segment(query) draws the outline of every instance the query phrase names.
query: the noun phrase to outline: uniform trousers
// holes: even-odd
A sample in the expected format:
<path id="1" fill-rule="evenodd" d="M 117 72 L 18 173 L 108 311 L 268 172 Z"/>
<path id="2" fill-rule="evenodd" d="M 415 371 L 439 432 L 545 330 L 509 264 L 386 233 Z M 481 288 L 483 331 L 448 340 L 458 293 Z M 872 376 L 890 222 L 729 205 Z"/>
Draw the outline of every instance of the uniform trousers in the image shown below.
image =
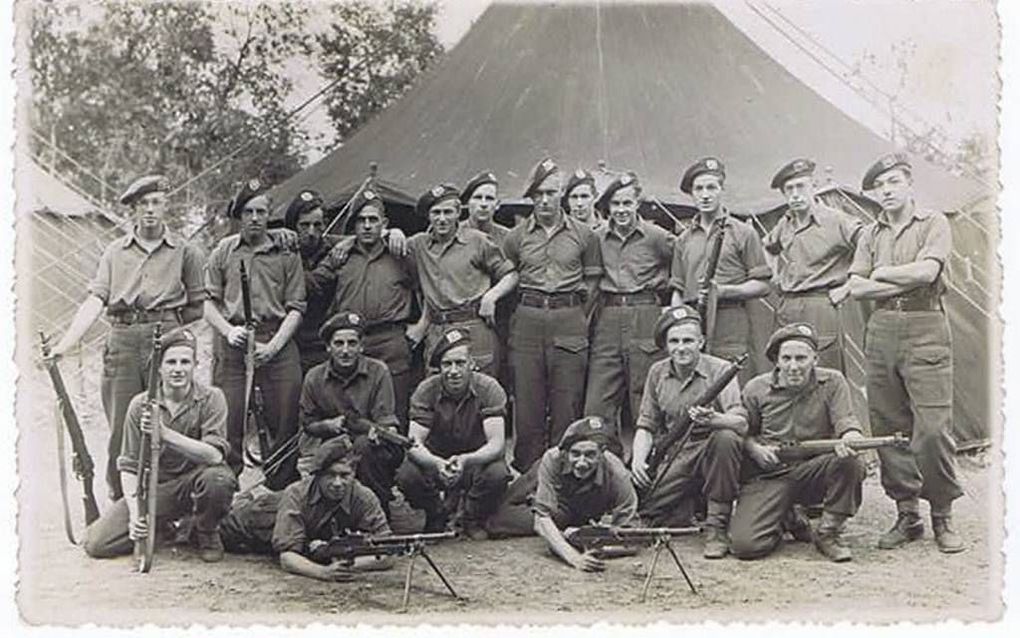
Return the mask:
<path id="1" fill-rule="evenodd" d="M 406 336 L 406 323 L 394 323 L 376 327 L 370 327 L 362 339 L 363 354 L 384 361 L 390 372 L 393 385 L 395 404 L 395 413 L 399 422 L 398 429 L 406 434 L 408 426 L 408 412 L 412 381 L 412 352 Z"/>
<path id="2" fill-rule="evenodd" d="M 709 354 L 728 360 L 733 360 L 749 351 L 751 339 L 751 329 L 749 312 L 743 301 L 737 302 L 729 302 L 725 301 L 718 304 L 716 312 L 716 320 L 711 342 L 707 350 Z M 756 373 L 753 356 L 749 358 L 738 374 L 739 382 L 742 388 Z"/>
<path id="3" fill-rule="evenodd" d="M 840 315 L 840 309 L 832 304 L 825 290 L 815 293 L 798 295 L 794 294 L 781 294 L 775 315 L 776 328 L 797 322 L 806 322 L 812 325 L 818 336 L 819 348 L 818 357 L 818 365 L 845 373 L 845 355 L 839 335 L 844 331 Z"/>
<path id="4" fill-rule="evenodd" d="M 452 485 L 444 487 L 441 482 L 438 471 L 431 467 L 424 468 L 407 457 L 397 474 L 397 484 L 411 506 L 416 509 L 421 509 L 428 513 L 440 513 L 443 507 L 440 492 L 453 490 L 463 493 L 464 502 L 462 519 L 465 524 L 482 525 L 500 505 L 506 490 L 510 475 L 504 459 L 500 457 L 484 465 L 474 465 L 465 469 L 458 481 Z"/>
<path id="5" fill-rule="evenodd" d="M 822 502 L 824 511 L 846 517 L 855 515 L 862 500 L 862 483 L 866 474 L 864 463 L 857 457 L 840 458 L 831 453 L 821 455 L 799 462 L 780 472 L 758 477 L 741 486 L 729 528 L 731 553 L 740 558 L 758 558 L 771 553 L 779 544 L 783 531 L 782 521 L 794 504 L 809 505 Z"/>

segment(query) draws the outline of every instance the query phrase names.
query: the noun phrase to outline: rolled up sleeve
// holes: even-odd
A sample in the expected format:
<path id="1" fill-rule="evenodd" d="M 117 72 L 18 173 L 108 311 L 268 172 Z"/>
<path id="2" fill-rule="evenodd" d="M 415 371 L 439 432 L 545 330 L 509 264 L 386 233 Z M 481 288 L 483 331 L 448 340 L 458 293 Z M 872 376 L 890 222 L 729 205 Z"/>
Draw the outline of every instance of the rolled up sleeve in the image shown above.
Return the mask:
<path id="1" fill-rule="evenodd" d="M 557 450 L 548 450 L 539 461 L 537 488 L 532 505 L 533 512 L 537 515 L 551 518 L 560 510 L 559 497 L 559 482 L 557 456 Z"/>
<path id="2" fill-rule="evenodd" d="M 134 397 L 129 404 L 124 423 L 124 431 L 120 454 L 115 462 L 118 470 L 134 474 L 138 473 L 138 450 L 141 436 L 140 425 L 141 417 L 147 395 L 139 394 Z"/>
<path id="3" fill-rule="evenodd" d="M 833 425 L 834 433 L 837 438 L 841 437 L 847 432 L 852 430 L 861 432 L 862 428 L 853 411 L 848 384 L 844 377 L 838 376 L 829 382 L 832 386 L 831 396 L 827 402 L 827 407 L 830 421 Z"/>
<path id="4" fill-rule="evenodd" d="M 223 391 L 213 386 L 210 390 L 210 396 L 206 404 L 204 412 L 201 416 L 200 429 L 202 441 L 218 449 L 225 458 L 229 451 L 229 446 L 226 436 L 226 427 L 228 412 L 228 407 Z"/>
<path id="5" fill-rule="evenodd" d="M 849 274 L 859 276 L 865 278 L 869 278 L 874 268 L 872 245 L 873 232 L 870 228 L 860 232 L 851 265 L 849 269 Z"/>
<path id="6" fill-rule="evenodd" d="M 772 270 L 767 262 L 761 239 L 752 228 L 745 235 L 743 249 L 743 253 L 748 279 L 770 279 L 772 276 Z"/>
<path id="7" fill-rule="evenodd" d="M 193 243 L 187 243 L 184 248 L 182 278 L 186 293 L 188 304 L 195 304 L 203 301 L 208 297 L 204 280 L 205 255 L 200 247 Z"/>
<path id="8" fill-rule="evenodd" d="M 105 249 L 100 258 L 95 275 L 89 285 L 88 290 L 89 294 L 98 298 L 105 304 L 108 304 L 109 300 L 111 280 L 112 257 L 113 243 Z"/>
<path id="9" fill-rule="evenodd" d="M 306 298 L 305 277 L 300 254 L 294 250 L 286 253 L 283 265 L 285 274 L 284 291 L 284 306 L 288 311 L 293 310 L 304 314 L 307 308 Z"/>
<path id="10" fill-rule="evenodd" d="M 940 265 L 944 265 L 952 253 L 952 232 L 948 221 L 943 214 L 932 214 L 923 237 L 923 243 L 919 248 L 917 261 L 928 259 L 937 261 Z"/>
<path id="11" fill-rule="evenodd" d="M 306 486 L 306 482 L 302 481 L 293 484 L 287 488 L 280 502 L 272 535 L 272 545 L 275 552 L 280 553 L 288 551 L 304 554 L 307 540 L 307 531 L 302 511 L 303 492 Z"/>

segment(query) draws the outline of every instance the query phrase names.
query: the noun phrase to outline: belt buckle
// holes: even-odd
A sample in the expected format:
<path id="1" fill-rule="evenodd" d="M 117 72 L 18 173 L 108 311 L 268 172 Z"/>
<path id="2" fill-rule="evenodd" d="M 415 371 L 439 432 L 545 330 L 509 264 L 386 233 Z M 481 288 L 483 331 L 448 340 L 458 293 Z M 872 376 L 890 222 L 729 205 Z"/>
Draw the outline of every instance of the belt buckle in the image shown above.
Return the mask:
<path id="1" fill-rule="evenodd" d="M 901 311 L 903 310 L 904 300 L 902 297 L 898 297 L 894 298 L 894 306 L 897 311 Z"/>
<path id="2" fill-rule="evenodd" d="M 629 305 L 629 296 L 626 294 L 621 294 L 619 297 L 620 305 L 625 306 Z"/>
<path id="3" fill-rule="evenodd" d="M 543 299 L 542 303 L 544 309 L 551 309 L 553 300 L 552 294 L 548 295 L 543 295 L 542 299 Z"/>

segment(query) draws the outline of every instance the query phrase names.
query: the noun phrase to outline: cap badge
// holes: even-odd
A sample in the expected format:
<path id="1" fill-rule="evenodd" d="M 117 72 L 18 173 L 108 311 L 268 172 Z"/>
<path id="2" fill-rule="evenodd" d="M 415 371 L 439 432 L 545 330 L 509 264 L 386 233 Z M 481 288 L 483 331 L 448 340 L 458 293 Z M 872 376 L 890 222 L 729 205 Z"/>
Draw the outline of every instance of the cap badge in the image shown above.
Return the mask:
<path id="1" fill-rule="evenodd" d="M 541 166 L 543 170 L 549 171 L 553 170 L 554 166 L 555 166 L 551 159 L 548 158 L 542 161 Z"/>
<path id="2" fill-rule="evenodd" d="M 460 331 L 454 330 L 447 333 L 445 337 L 446 341 L 451 344 L 456 342 L 464 338 L 464 335 Z"/>
<path id="3" fill-rule="evenodd" d="M 626 174 L 620 177 L 620 185 L 622 186 L 626 186 L 630 185 L 632 181 L 632 177 L 628 174 Z"/>
<path id="4" fill-rule="evenodd" d="M 677 308 L 673 310 L 672 315 L 675 320 L 681 320 L 687 318 L 688 314 L 685 308 Z"/>
<path id="5" fill-rule="evenodd" d="M 443 195 L 444 191 L 444 186 L 435 186 L 431 191 L 432 196 L 437 198 Z"/>
<path id="6" fill-rule="evenodd" d="M 489 172 L 485 174 L 485 178 L 492 181 L 496 181 L 496 178 L 494 174 L 490 172 Z"/>
<path id="7" fill-rule="evenodd" d="M 884 169 L 888 169 L 895 165 L 898 159 L 894 156 L 890 155 L 882 158 L 881 164 Z"/>
<path id="8" fill-rule="evenodd" d="M 794 170 L 798 171 L 807 170 L 807 163 L 802 160 L 798 160 L 794 162 L 793 167 Z"/>
<path id="9" fill-rule="evenodd" d="M 602 420 L 598 417 L 589 417 L 589 425 L 590 429 L 595 430 L 601 430 L 603 426 Z"/>
<path id="10" fill-rule="evenodd" d="M 709 158 L 704 161 L 704 165 L 707 169 L 712 170 L 718 170 L 718 163 L 716 160 Z"/>
<path id="11" fill-rule="evenodd" d="M 253 191 L 258 190 L 261 186 L 261 182 L 256 178 L 250 180 L 247 184 L 248 188 Z"/>
<path id="12" fill-rule="evenodd" d="M 314 194 L 308 191 L 305 191 L 300 194 L 300 199 L 306 202 L 311 202 L 314 198 Z"/>
<path id="13" fill-rule="evenodd" d="M 575 178 L 580 180 L 585 178 L 585 172 L 581 169 L 577 169 L 574 174 Z"/>
<path id="14" fill-rule="evenodd" d="M 356 326 L 360 324 L 360 317 L 356 314 L 350 313 L 347 317 L 349 323 Z"/>
<path id="15" fill-rule="evenodd" d="M 155 185 L 158 190 L 169 190 L 169 181 L 165 178 L 160 178 Z"/>
<path id="16" fill-rule="evenodd" d="M 376 198 L 376 195 L 373 191 L 369 190 L 365 190 L 362 195 L 365 200 L 372 200 Z"/>
<path id="17" fill-rule="evenodd" d="M 812 332 L 811 328 L 805 325 L 802 325 L 797 328 L 800 333 L 801 334 L 809 337 L 813 336 L 813 332 Z"/>

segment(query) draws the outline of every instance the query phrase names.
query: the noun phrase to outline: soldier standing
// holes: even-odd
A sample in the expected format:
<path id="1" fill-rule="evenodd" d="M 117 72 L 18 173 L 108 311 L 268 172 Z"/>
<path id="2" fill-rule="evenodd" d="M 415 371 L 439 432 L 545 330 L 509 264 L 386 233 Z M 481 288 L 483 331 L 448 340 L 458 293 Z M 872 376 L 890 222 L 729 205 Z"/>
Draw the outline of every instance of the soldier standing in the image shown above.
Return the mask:
<path id="1" fill-rule="evenodd" d="M 494 213 L 499 206 L 498 187 L 498 181 L 495 175 L 488 170 L 475 176 L 468 181 L 460 195 L 460 201 L 467 209 L 467 218 L 464 222 L 464 226 L 485 233 L 493 243 L 500 247 L 510 229 L 494 221 Z"/>
<path id="2" fill-rule="evenodd" d="M 567 180 L 561 201 L 561 206 L 570 216 L 587 225 L 595 232 L 605 227 L 606 222 L 600 214 L 596 205 L 597 197 L 596 183 L 593 173 L 583 169 L 577 169 Z"/>
<path id="3" fill-rule="evenodd" d="M 918 208 L 913 197 L 912 167 L 906 155 L 895 153 L 880 158 L 865 174 L 861 187 L 877 195 L 883 210 L 861 234 L 850 271 L 849 287 L 853 298 L 875 300 L 876 309 L 868 321 L 866 347 L 869 411 L 872 430 L 876 436 L 904 432 L 912 438 L 909 449 L 879 448 L 882 484 L 887 494 L 896 501 L 898 516 L 894 526 L 879 539 L 879 548 L 892 549 L 922 537 L 924 528 L 919 511 L 920 497 L 930 502 L 932 527 L 939 550 L 950 554 L 966 549 L 962 539 L 952 526 L 952 502 L 964 493 L 956 476 L 955 443 L 952 435 L 953 387 L 952 339 L 941 296 L 945 293 L 944 269 L 952 251 L 951 227 L 944 215 Z"/>
<path id="4" fill-rule="evenodd" d="M 111 432 L 107 452 L 106 478 L 111 499 L 116 500 L 124 496 L 116 463 L 122 447 L 123 425 L 128 406 L 133 397 L 146 389 L 145 361 L 152 349 L 152 336 L 154 323 L 163 323 L 164 330 L 200 318 L 205 292 L 202 282 L 203 254 L 201 249 L 170 231 L 166 225 L 168 181 L 161 175 L 147 175 L 133 182 L 121 196 L 119 202 L 131 207 L 135 218 L 132 233 L 111 242 L 102 255 L 94 278 L 88 288 L 88 297 L 79 307 L 68 329 L 52 351 L 53 357 L 60 357 L 77 344 L 104 310 L 111 327 L 105 346 L 101 384 L 101 400 Z"/>

